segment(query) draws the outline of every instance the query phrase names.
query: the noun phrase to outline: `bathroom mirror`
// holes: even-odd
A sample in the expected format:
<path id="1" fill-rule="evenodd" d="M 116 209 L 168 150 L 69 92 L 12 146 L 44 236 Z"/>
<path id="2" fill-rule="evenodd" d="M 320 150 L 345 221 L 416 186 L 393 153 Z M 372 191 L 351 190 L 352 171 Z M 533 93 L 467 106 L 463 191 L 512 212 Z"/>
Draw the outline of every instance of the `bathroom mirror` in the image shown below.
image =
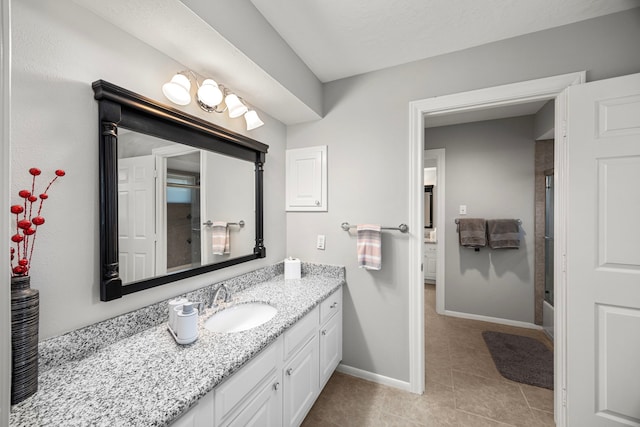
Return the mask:
<path id="1" fill-rule="evenodd" d="M 428 229 L 433 228 L 433 191 L 434 185 L 424 185 L 424 229 L 430 228 Z"/>
<path id="2" fill-rule="evenodd" d="M 102 301 L 109 301 L 131 293 L 266 256 L 263 238 L 263 165 L 268 146 L 245 136 L 232 132 L 101 80 L 93 83 L 95 98 L 99 102 L 100 150 L 100 249 L 101 266 L 100 295 Z M 214 232 L 225 237 L 228 245 L 224 250 L 212 246 Z M 213 228 L 214 221 L 228 223 L 226 228 Z"/>

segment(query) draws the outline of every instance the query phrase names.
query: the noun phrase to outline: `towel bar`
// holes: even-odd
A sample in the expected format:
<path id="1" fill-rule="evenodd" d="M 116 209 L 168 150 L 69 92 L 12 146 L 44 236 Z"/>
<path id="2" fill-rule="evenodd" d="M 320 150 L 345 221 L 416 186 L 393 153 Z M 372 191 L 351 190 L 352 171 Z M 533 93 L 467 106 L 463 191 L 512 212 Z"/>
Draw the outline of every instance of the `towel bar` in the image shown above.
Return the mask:
<path id="1" fill-rule="evenodd" d="M 231 222 L 226 224 L 229 225 L 237 225 L 241 228 L 245 226 L 245 224 L 244 220 L 240 220 L 239 222 Z M 208 222 L 203 223 L 203 225 L 208 226 L 212 226 L 213 224 L 214 223 L 210 220 L 206 221 Z"/>
<path id="2" fill-rule="evenodd" d="M 397 227 L 381 227 L 382 230 L 392 230 L 399 231 L 403 233 L 407 233 L 409 228 L 405 223 L 401 224 Z M 347 231 L 352 228 L 356 228 L 358 226 L 354 225 L 350 225 L 348 222 L 344 222 L 341 224 L 341 228 L 345 231 Z"/>

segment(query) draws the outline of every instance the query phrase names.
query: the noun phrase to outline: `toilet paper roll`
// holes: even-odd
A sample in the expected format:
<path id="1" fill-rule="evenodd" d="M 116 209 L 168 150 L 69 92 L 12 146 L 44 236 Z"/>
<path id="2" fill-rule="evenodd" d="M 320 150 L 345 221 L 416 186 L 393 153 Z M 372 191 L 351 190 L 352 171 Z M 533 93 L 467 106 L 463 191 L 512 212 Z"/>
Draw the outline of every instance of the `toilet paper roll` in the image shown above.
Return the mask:
<path id="1" fill-rule="evenodd" d="M 299 259 L 290 257 L 290 258 L 284 260 L 285 280 L 294 279 L 301 279 L 301 262 Z"/>

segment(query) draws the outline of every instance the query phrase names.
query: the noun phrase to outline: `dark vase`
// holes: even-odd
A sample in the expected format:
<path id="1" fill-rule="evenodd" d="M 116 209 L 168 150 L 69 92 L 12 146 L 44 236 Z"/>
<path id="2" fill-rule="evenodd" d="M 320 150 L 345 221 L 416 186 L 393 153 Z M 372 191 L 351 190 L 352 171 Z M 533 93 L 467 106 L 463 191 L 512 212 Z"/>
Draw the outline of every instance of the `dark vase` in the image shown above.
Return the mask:
<path id="1" fill-rule="evenodd" d="M 30 276 L 17 276 L 11 278 L 11 325 L 12 361 L 11 404 L 16 404 L 36 393 L 38 386 L 38 339 L 39 317 L 39 291 L 30 288 Z"/>

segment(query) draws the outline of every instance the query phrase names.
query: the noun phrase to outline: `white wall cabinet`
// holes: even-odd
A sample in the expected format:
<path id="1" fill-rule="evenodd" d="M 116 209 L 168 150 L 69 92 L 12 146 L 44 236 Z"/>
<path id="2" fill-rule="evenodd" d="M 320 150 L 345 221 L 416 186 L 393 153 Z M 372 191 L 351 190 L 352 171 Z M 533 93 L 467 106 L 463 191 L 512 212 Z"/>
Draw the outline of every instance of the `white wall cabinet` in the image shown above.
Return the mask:
<path id="1" fill-rule="evenodd" d="M 327 146 L 318 146 L 303 148 L 286 150 L 286 211 L 327 211 Z"/>
<path id="2" fill-rule="evenodd" d="M 246 426 L 274 427 L 278 426 L 297 427 L 301 424 L 325 385 L 342 358 L 342 289 L 339 289 L 300 320 L 241 369 L 198 401 L 195 406 L 171 423 L 172 427 L 223 427 Z"/>
<path id="3" fill-rule="evenodd" d="M 424 262 L 424 277 L 425 281 L 435 282 L 436 278 L 437 252 L 437 247 L 435 243 L 425 243 Z"/>

